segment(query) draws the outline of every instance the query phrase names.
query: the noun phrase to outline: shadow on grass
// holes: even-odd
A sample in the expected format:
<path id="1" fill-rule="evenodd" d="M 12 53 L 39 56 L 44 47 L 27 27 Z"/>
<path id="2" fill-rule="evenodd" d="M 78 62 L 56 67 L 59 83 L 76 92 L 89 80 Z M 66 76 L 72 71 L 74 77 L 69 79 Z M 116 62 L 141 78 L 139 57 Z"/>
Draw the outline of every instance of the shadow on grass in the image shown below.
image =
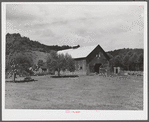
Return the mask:
<path id="1" fill-rule="evenodd" d="M 64 75 L 62 76 L 50 76 L 53 78 L 67 78 L 76 77 L 80 77 L 77 75 Z"/>
<path id="2" fill-rule="evenodd" d="M 16 82 L 10 81 L 6 81 L 7 84 L 8 82 L 11 83 L 21 83 L 32 82 L 39 81 L 37 80 L 31 79 L 33 80 L 27 80 L 15 81 Z"/>

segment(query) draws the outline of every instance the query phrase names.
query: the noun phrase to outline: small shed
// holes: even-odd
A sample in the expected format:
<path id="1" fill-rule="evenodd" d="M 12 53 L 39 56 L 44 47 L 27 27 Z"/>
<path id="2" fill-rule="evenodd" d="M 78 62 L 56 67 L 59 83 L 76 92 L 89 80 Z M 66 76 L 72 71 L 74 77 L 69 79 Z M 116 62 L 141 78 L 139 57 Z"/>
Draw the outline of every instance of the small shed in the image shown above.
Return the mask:
<path id="1" fill-rule="evenodd" d="M 120 67 L 114 67 L 114 72 L 115 74 L 120 73 Z"/>

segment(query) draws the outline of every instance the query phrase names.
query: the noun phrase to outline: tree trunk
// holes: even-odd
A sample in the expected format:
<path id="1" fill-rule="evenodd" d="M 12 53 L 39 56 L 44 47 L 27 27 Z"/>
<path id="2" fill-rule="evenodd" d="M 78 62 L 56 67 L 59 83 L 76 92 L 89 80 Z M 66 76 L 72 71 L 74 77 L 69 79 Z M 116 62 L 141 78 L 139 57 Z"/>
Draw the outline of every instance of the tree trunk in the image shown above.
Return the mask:
<path id="1" fill-rule="evenodd" d="M 58 76 L 60 76 L 60 70 L 58 70 Z"/>
<path id="2" fill-rule="evenodd" d="M 15 82 L 16 74 L 17 73 L 13 73 L 13 82 Z"/>

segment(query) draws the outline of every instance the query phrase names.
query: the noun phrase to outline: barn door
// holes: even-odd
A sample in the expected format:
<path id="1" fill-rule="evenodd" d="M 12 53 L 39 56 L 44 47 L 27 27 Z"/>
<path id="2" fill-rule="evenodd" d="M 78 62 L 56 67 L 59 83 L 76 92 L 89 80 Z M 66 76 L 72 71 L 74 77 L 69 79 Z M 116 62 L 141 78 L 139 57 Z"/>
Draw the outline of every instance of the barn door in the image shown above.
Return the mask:
<path id="1" fill-rule="evenodd" d="M 99 63 L 96 63 L 94 67 L 94 71 L 97 73 L 99 73 L 99 67 L 103 64 Z"/>
<path id="2" fill-rule="evenodd" d="M 118 73 L 118 68 L 116 68 L 116 73 Z"/>

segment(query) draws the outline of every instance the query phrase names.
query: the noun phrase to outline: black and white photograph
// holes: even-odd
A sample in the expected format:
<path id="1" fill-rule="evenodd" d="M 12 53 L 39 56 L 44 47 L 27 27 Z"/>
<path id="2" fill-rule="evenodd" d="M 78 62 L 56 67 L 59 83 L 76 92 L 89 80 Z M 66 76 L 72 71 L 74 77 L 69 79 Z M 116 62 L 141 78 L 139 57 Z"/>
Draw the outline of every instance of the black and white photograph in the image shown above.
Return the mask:
<path id="1" fill-rule="evenodd" d="M 2 74 L 3 78 L 2 83 L 2 118 L 6 120 L 66 120 L 70 119 L 85 120 L 134 120 L 136 119 L 143 120 L 147 119 L 147 94 L 148 96 L 147 87 L 148 83 L 147 76 L 147 2 L 23 2 L 3 2 L 2 5 L 2 49 L 2 61 L 3 65 L 2 70 Z"/>

